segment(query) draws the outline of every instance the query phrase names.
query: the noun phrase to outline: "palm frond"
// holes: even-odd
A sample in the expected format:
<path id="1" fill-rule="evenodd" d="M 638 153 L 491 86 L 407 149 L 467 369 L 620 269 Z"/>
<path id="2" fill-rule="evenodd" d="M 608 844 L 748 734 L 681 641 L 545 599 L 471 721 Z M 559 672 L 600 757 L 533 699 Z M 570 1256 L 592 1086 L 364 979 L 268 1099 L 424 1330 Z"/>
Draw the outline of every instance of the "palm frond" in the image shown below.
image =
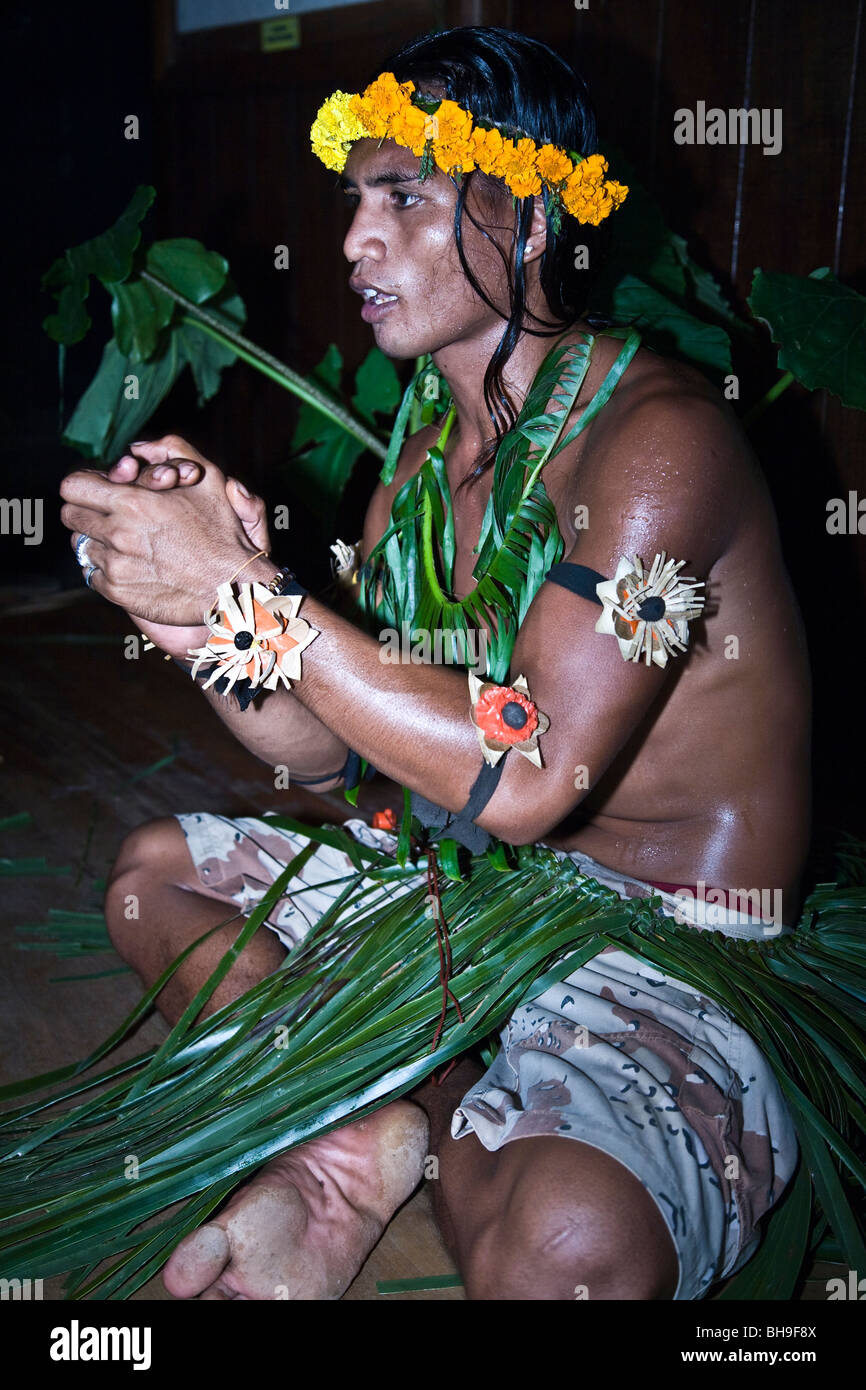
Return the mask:
<path id="1" fill-rule="evenodd" d="M 76 1269 L 70 1297 L 126 1298 L 156 1270 L 185 1231 L 203 1219 L 236 1184 L 275 1154 L 403 1095 L 440 1065 L 487 1037 L 517 1005 L 614 943 L 718 1000 L 766 1052 L 792 1111 L 801 1145 L 801 1176 L 768 1224 L 769 1251 L 801 1258 L 808 1240 L 805 1184 L 814 1191 L 833 1236 L 855 1269 L 866 1263 L 852 1195 L 866 1193 L 866 1166 L 855 1148 L 862 1114 L 866 1030 L 860 994 L 866 975 L 866 888 L 823 886 L 794 935 L 756 944 L 699 931 L 656 916 L 654 901 L 623 900 L 541 846 L 504 847 L 463 859 L 461 877 L 443 881 L 442 900 L 453 951 L 452 990 L 461 1002 L 465 1023 L 450 1012 L 438 1047 L 430 1049 L 442 1000 L 437 942 L 427 912 L 426 885 L 406 887 L 427 863 L 424 856 L 406 864 L 362 846 L 338 826 L 314 828 L 284 817 L 279 823 L 350 852 L 356 869 L 335 881 L 340 897 L 279 971 L 209 1018 L 196 1024 L 193 1005 L 158 1050 L 83 1080 L 81 1066 L 33 1080 L 32 1089 L 65 1081 L 51 1097 L 14 1108 L 0 1128 L 9 1138 L 0 1165 L 0 1213 L 7 1224 L 0 1245 L 0 1277 L 41 1276 Z M 199 1007 L 297 872 L 293 862 L 244 924 L 233 947 L 194 1002 Z M 790 1270 L 782 1276 L 768 1256 L 736 1277 L 746 1296 L 787 1297 Z M 842 958 L 857 987 L 836 980 L 834 966 Z M 178 1200 L 187 1204 L 155 1225 L 146 1224 Z M 21 1082 L 0 1093 L 0 1099 L 19 1098 L 27 1089 Z M 137 1176 L 125 1176 L 124 1162 L 133 1155 Z"/>

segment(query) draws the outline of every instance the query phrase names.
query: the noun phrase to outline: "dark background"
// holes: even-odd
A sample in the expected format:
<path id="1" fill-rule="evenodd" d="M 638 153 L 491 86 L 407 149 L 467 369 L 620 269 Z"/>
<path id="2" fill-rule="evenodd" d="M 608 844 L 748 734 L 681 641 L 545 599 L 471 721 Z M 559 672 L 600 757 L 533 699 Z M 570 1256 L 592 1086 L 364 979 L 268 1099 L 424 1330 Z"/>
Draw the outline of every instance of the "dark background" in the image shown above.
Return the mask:
<path id="1" fill-rule="evenodd" d="M 40 328 L 53 303 L 40 291 L 39 278 L 57 254 L 113 223 L 138 183 L 153 183 L 159 194 L 145 236 L 194 236 L 226 256 L 250 312 L 246 331 L 254 341 L 301 370 L 310 370 L 333 340 L 353 369 L 371 346 L 340 249 L 347 222 L 330 177 L 309 150 L 308 130 L 317 107 L 334 88 L 357 90 L 377 74 L 398 44 L 416 33 L 451 23 L 501 23 L 544 39 L 572 60 L 589 83 L 599 116 L 600 137 L 621 147 L 659 201 L 665 218 L 743 312 L 755 267 L 804 274 L 826 264 L 847 284 L 866 293 L 865 89 L 856 61 L 863 46 L 863 0 L 839 0 L 823 6 L 799 0 L 592 0 L 587 11 L 560 0 L 401 0 L 302 16 L 299 49 L 263 54 L 257 23 L 178 37 L 170 1 L 117 3 L 47 4 L 28 14 L 21 6 L 5 22 L 8 229 L 4 247 L 7 361 L 2 374 L 3 496 L 44 496 L 47 541 L 27 548 L 19 537 L 2 537 L 4 570 L 29 585 L 81 583 L 52 499 L 76 456 L 58 445 L 57 350 Z M 826 535 L 826 500 L 866 489 L 866 414 L 843 408 L 836 396 L 793 385 L 751 434 L 776 499 L 787 561 L 806 616 L 816 675 L 816 792 L 819 824 L 863 831 L 860 631 L 866 581 L 866 538 Z M 176 388 L 148 432 L 179 431 L 275 502 L 290 500 L 285 469 L 297 411 L 292 397 L 241 364 L 227 372 L 218 398 L 199 413 L 188 381 Z M 757 146 L 677 146 L 673 140 L 673 112 L 702 99 L 709 105 L 783 108 L 783 152 L 766 157 Z M 64 419 L 91 378 L 108 329 L 107 298 L 97 285 L 90 294 L 95 329 L 67 358 Z M 776 351 L 763 330 L 758 350 L 735 358 L 744 409 L 777 378 Z M 367 459 L 349 491 L 336 534 L 355 534 L 379 465 Z M 293 510 L 291 563 L 300 570 L 324 561 L 303 539 L 317 533 Z M 139 115 L 141 139 L 124 140 L 124 115 Z M 274 270 L 274 246 L 290 246 L 291 269 Z"/>

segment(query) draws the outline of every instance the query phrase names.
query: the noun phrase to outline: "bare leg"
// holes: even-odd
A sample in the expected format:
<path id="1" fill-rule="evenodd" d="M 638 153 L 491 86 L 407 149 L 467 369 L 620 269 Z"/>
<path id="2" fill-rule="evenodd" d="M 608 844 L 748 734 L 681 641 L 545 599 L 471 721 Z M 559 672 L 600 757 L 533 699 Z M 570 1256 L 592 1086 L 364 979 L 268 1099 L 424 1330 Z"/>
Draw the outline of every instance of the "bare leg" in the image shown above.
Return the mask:
<path id="1" fill-rule="evenodd" d="M 183 1240 L 170 1259 L 163 1274 L 166 1288 L 178 1298 L 227 1299 L 338 1299 L 353 1279 L 389 1221 L 420 1181 L 428 1148 L 428 1128 L 425 1114 L 411 1102 L 397 1101 L 368 1118 L 300 1146 L 271 1161 L 233 1195 L 217 1217 Z M 148 986 L 196 938 L 231 915 L 233 907 L 202 894 L 180 825 L 171 817 L 145 826 L 126 839 L 107 890 L 106 918 L 114 946 Z M 158 1006 L 170 1024 L 178 1019 L 243 925 L 239 918 L 219 930 L 190 956 L 159 995 Z M 204 1008 L 203 1016 L 218 1010 L 277 969 L 287 953 L 274 933 L 262 926 Z M 137 916 L 127 916 L 131 898 L 137 906 Z"/>
<path id="2" fill-rule="evenodd" d="M 432 1183 L 434 1208 L 443 1235 L 461 1271 L 468 1297 L 474 1300 L 648 1300 L 672 1298 L 678 1281 L 678 1258 L 669 1230 L 653 1198 L 627 1168 L 591 1144 L 558 1136 L 538 1136 L 510 1142 L 496 1152 L 487 1151 L 473 1134 L 454 1141 L 449 1133 L 452 1113 L 482 1069 L 465 1059 L 439 1088 L 428 1083 L 414 1095 L 430 1118 L 431 1149 L 439 1158 L 439 1181 Z"/>

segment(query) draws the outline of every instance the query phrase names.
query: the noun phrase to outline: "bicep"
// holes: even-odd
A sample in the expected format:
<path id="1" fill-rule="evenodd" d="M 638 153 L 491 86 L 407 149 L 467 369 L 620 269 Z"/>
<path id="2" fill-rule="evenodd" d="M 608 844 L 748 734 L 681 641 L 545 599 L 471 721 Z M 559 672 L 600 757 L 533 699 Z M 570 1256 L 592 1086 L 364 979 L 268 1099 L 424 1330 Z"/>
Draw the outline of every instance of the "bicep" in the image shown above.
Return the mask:
<path id="1" fill-rule="evenodd" d="M 625 659 L 615 634 L 595 630 L 603 607 L 548 580 L 538 590 L 515 641 L 509 679 L 525 675 L 532 700 L 551 722 L 539 740 L 542 769 L 515 757 L 490 805 L 491 816 L 513 833 L 519 823 L 538 839 L 560 822 L 597 784 L 621 750 L 645 722 L 655 701 L 695 654 L 674 649 L 665 666 Z M 694 412 L 679 411 L 674 430 L 656 415 L 649 421 L 639 416 L 610 445 L 594 477 L 581 480 L 588 524 L 564 560 L 587 566 L 613 581 L 621 558 L 639 557 L 647 570 L 658 553 L 685 563 L 680 575 L 707 582 L 713 565 L 726 548 L 737 506 L 736 475 L 712 431 L 695 425 Z M 650 423 L 655 444 L 648 453 L 646 443 Z M 684 429 L 683 414 L 692 421 L 692 431 Z M 687 642 L 693 648 L 695 618 Z M 708 587 L 695 590 L 700 600 Z"/>
<path id="2" fill-rule="evenodd" d="M 602 607 L 551 582 L 544 582 L 532 604 L 515 643 L 510 679 L 525 675 L 531 700 L 549 720 L 549 727 L 539 739 L 542 768 L 534 767 L 512 753 L 510 774 L 501 784 L 506 795 L 491 807 L 495 816 L 504 817 L 511 840 L 519 822 L 529 839 L 539 839 L 560 822 L 593 789 L 644 719 L 670 677 L 670 668 L 624 660 L 615 637 L 595 631 Z"/>

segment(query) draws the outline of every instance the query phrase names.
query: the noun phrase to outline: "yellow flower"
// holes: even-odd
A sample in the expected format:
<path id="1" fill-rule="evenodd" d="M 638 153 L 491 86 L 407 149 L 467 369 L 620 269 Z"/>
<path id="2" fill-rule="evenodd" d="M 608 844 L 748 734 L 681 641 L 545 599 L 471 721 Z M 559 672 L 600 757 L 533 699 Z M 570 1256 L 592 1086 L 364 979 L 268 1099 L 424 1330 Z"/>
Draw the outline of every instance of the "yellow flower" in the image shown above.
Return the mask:
<path id="1" fill-rule="evenodd" d="M 320 107 L 310 132 L 312 150 L 329 169 L 342 173 L 351 144 L 356 140 L 365 136 L 367 132 L 352 110 L 353 96 L 338 90 Z"/>
<path id="2" fill-rule="evenodd" d="M 554 187 L 563 182 L 572 172 L 574 167 L 571 159 L 555 146 L 547 144 L 540 149 L 536 162 L 537 171 L 546 184 Z"/>
<path id="3" fill-rule="evenodd" d="M 390 138 L 420 158 L 429 144 L 436 166 L 447 174 L 467 173 L 476 168 L 491 176 L 502 178 L 515 197 L 538 196 L 544 183 L 556 193 L 556 216 L 560 207 L 581 222 L 596 225 L 623 203 L 630 189 L 605 177 L 609 164 L 600 152 L 573 161 L 565 151 L 549 143 L 539 148 L 531 137 L 504 138 L 499 130 L 475 127 L 472 114 L 446 98 L 431 115 L 412 104 L 413 82 L 399 83 L 393 73 L 383 73 L 360 94 L 334 93 L 320 109 L 311 131 L 312 150 L 329 168 L 342 171 L 351 143 L 366 136 L 377 139 Z"/>
<path id="4" fill-rule="evenodd" d="M 512 140 L 503 141 L 503 153 L 499 169 L 512 193 L 519 198 L 536 195 L 541 192 L 541 181 L 535 166 L 537 148 L 534 141 L 525 136 L 515 144 Z"/>

